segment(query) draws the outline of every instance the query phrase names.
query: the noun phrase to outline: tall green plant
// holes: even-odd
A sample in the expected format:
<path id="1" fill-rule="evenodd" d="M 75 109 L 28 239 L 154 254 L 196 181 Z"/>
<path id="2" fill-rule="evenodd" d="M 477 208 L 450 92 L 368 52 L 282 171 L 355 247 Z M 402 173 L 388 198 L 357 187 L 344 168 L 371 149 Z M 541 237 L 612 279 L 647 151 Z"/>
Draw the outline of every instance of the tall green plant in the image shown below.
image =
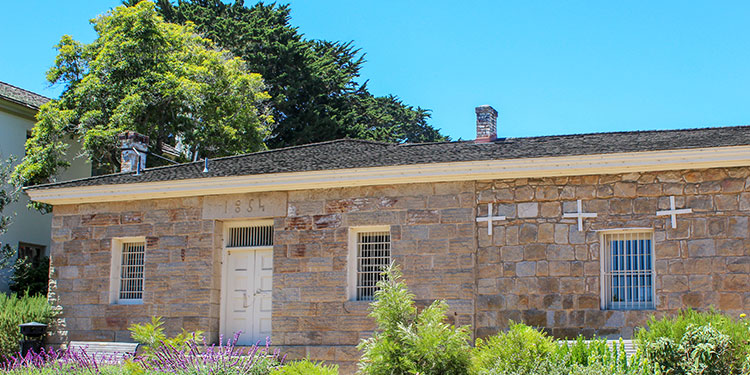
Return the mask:
<path id="1" fill-rule="evenodd" d="M 30 296 L 29 295 L 21 296 L 14 293 L 9 295 L 0 293 L 0 357 L 12 355 L 19 351 L 19 342 L 22 338 L 19 331 L 19 324 L 26 323 L 34 321 L 48 325 L 52 323 L 55 313 L 45 296 L 38 295 Z"/>
<path id="2" fill-rule="evenodd" d="M 500 333 L 485 340 L 477 339 L 476 347 L 473 351 L 472 367 L 476 373 L 481 374 L 492 372 L 503 373 L 512 370 L 522 373 L 531 372 L 540 362 L 549 358 L 556 348 L 553 340 L 544 333 L 526 325 L 512 322 L 508 331 Z"/>
<path id="3" fill-rule="evenodd" d="M 647 328 L 637 330 L 635 338 L 638 348 L 651 360 L 661 364 L 664 368 L 674 369 L 675 374 L 687 373 L 686 364 L 689 360 L 688 356 L 701 354 L 702 358 L 708 360 L 712 357 L 701 351 L 708 346 L 714 346 L 714 350 L 718 350 L 726 345 L 726 349 L 721 349 L 721 359 L 728 355 L 731 360 L 731 373 L 740 373 L 742 367 L 750 354 L 750 333 L 746 324 L 742 321 L 736 321 L 727 315 L 717 312 L 713 308 L 708 311 L 701 312 L 690 309 L 683 310 L 674 316 L 666 316 L 660 319 L 651 316 Z M 704 337 L 704 342 L 696 344 L 696 337 Z M 694 346 L 701 345 L 700 349 Z M 723 336 L 727 338 L 726 343 Z"/>
<path id="4" fill-rule="evenodd" d="M 444 322 L 448 305 L 443 301 L 436 301 L 419 313 L 415 307 L 413 295 L 401 279 L 402 275 L 399 267 L 392 264 L 383 273 L 383 278 L 377 284 L 379 290 L 375 294 L 375 299 L 371 306 L 370 316 L 375 319 L 378 328 L 371 338 L 362 340 L 357 347 L 363 352 L 359 365 L 360 373 L 371 375 L 395 375 L 408 374 L 461 375 L 469 373 L 470 361 L 469 333 L 467 327 L 455 327 Z"/>
<path id="5" fill-rule="evenodd" d="M 132 324 L 128 329 L 131 333 L 133 340 L 145 346 L 144 351 L 145 356 L 152 355 L 158 351 L 165 347 L 172 348 L 183 351 L 188 349 L 190 341 L 201 341 L 203 332 L 199 331 L 192 333 L 188 332 L 183 329 L 181 333 L 173 337 L 168 338 L 164 331 L 162 318 L 153 316 L 150 323 L 136 324 Z"/>

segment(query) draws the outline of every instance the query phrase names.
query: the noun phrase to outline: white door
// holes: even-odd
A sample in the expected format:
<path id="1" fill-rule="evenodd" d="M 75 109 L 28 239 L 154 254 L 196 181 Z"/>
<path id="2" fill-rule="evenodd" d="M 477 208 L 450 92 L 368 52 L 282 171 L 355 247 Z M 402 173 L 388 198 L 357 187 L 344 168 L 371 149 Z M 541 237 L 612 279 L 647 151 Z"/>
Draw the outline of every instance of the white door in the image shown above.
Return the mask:
<path id="1" fill-rule="evenodd" d="M 227 287 L 225 293 L 225 339 L 229 339 L 237 332 L 242 332 L 238 342 L 239 345 L 252 345 L 260 341 L 263 346 L 271 334 L 272 300 L 273 253 L 271 249 L 241 250 L 229 248 L 227 258 Z"/>

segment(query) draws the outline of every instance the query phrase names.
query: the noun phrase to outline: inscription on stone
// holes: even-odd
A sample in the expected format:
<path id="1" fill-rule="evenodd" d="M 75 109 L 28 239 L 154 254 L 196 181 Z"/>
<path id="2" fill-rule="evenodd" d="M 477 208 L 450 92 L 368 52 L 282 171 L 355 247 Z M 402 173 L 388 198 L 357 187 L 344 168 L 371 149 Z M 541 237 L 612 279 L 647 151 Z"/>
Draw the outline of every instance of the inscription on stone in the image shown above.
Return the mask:
<path id="1" fill-rule="evenodd" d="M 249 193 L 245 194 L 241 194 L 210 196 L 205 196 L 203 206 L 203 219 L 229 219 L 252 218 L 285 217 L 287 213 L 287 199 L 285 193 Z"/>

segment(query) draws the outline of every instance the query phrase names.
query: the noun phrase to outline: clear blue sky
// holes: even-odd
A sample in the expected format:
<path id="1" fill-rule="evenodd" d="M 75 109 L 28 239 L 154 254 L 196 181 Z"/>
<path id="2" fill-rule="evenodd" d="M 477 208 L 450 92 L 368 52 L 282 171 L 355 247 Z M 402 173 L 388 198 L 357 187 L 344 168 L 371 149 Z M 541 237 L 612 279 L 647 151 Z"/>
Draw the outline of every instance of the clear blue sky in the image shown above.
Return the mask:
<path id="1" fill-rule="evenodd" d="M 432 124 L 454 138 L 474 139 L 474 107 L 486 103 L 499 110 L 499 135 L 505 137 L 625 130 L 682 128 L 750 124 L 750 1 L 693 1 L 564 1 L 396 1 L 291 1 L 294 23 L 309 38 L 351 41 L 368 54 L 362 75 L 375 95 L 396 94 L 408 103 L 433 110 Z M 0 13 L 0 80 L 52 97 L 58 96 L 60 88 L 48 87 L 43 76 L 56 55 L 52 47 L 66 32 L 87 43 L 95 37 L 88 20 L 120 3 L 112 0 L 83 1 L 34 0 L 5 2 Z"/>

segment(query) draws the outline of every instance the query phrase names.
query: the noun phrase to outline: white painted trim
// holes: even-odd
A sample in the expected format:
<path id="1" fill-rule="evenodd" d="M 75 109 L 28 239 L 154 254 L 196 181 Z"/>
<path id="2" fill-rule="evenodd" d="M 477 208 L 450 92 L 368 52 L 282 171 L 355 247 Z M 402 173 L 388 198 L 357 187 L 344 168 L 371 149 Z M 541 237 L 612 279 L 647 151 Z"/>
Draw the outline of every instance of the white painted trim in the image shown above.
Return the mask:
<path id="1" fill-rule="evenodd" d="M 127 305 L 142 304 L 144 300 L 121 300 L 119 299 L 122 258 L 122 248 L 124 243 L 142 242 L 144 245 L 144 280 L 143 285 L 145 297 L 146 287 L 145 266 L 147 259 L 148 253 L 146 237 L 141 236 L 134 237 L 118 237 L 112 239 L 111 248 L 111 257 L 109 299 L 111 304 Z"/>
<path id="2" fill-rule="evenodd" d="M 595 230 L 595 232 L 606 234 L 626 233 L 633 232 L 654 232 L 654 229 L 650 227 L 630 227 L 628 228 L 619 228 L 603 229 Z"/>
<path id="3" fill-rule="evenodd" d="M 224 336 L 224 340 L 231 339 L 232 335 L 226 336 L 226 296 L 228 281 L 228 256 L 230 251 L 243 251 L 266 250 L 270 249 L 273 255 L 273 246 L 247 247 L 235 248 L 227 249 L 227 242 L 229 238 L 229 230 L 232 228 L 256 225 L 274 225 L 274 219 L 259 219 L 257 220 L 222 220 L 222 228 L 221 271 L 220 310 L 220 314 L 219 318 L 220 328 L 219 333 Z"/>
<path id="4" fill-rule="evenodd" d="M 388 225 L 375 225 L 373 226 L 363 226 L 349 227 L 348 238 L 348 251 L 347 278 L 348 280 L 346 288 L 348 299 L 351 301 L 356 301 L 357 291 L 356 292 L 357 278 L 357 251 L 358 247 L 357 240 L 357 234 L 364 232 L 386 232 L 391 233 L 391 227 Z M 392 241 L 391 239 L 391 260 L 392 258 Z"/>
<path id="5" fill-rule="evenodd" d="M 25 190 L 32 200 L 52 205 L 167 198 L 242 193 L 395 184 L 502 179 L 589 175 L 671 170 L 750 166 L 750 146 L 733 146 L 695 149 L 571 156 L 424 164 L 302 172 L 260 174 L 244 176 L 221 177 L 124 184 L 42 189 L 30 187 Z"/>
<path id="6" fill-rule="evenodd" d="M 651 266 L 652 286 L 651 290 L 653 307 L 651 309 L 655 309 L 657 305 L 656 282 L 656 273 L 655 262 L 656 254 L 655 250 L 656 244 L 654 232 L 655 232 L 653 228 L 634 227 L 632 228 L 622 228 L 604 229 L 595 231 L 599 234 L 600 256 L 599 255 L 600 270 L 600 310 L 607 310 L 606 305 L 607 302 L 605 293 L 606 283 L 604 275 L 605 275 L 605 252 L 606 248 L 605 243 L 605 238 L 609 235 L 616 234 L 639 233 L 648 233 L 651 237 Z M 630 311 L 628 310 L 618 310 L 621 311 Z"/>

